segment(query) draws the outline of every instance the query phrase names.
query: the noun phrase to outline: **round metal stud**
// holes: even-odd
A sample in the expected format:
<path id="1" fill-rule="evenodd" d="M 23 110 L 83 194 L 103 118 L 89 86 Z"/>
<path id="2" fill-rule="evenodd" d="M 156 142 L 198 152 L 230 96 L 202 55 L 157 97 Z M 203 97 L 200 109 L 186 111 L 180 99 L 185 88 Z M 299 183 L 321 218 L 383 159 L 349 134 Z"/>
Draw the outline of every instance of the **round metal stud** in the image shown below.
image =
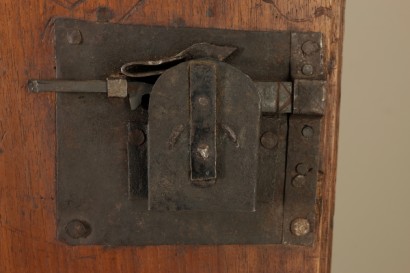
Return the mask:
<path id="1" fill-rule="evenodd" d="M 303 187 L 306 183 L 306 177 L 303 175 L 299 175 L 295 176 L 292 180 L 292 185 L 295 187 L 299 187 L 297 188 Z"/>
<path id="2" fill-rule="evenodd" d="M 296 169 L 297 173 L 301 175 L 305 175 L 309 172 L 309 168 L 306 164 L 302 163 L 298 163 L 300 164 L 297 164 Z"/>
<path id="3" fill-rule="evenodd" d="M 307 126 L 307 125 L 303 127 L 302 131 L 302 135 L 307 138 L 309 138 L 313 136 L 314 132 L 313 128 L 309 126 Z"/>
<path id="4" fill-rule="evenodd" d="M 275 133 L 271 132 L 265 132 L 262 136 L 260 140 L 261 143 L 264 148 L 268 149 L 272 149 L 276 147 L 278 143 L 278 141 Z"/>
<path id="5" fill-rule="evenodd" d="M 74 239 L 85 238 L 91 233 L 91 228 L 89 224 L 84 221 L 78 220 L 76 219 L 71 221 L 66 225 L 65 229 L 67 233 L 70 237 Z"/>
<path id="6" fill-rule="evenodd" d="M 302 69 L 302 73 L 307 76 L 311 76 L 313 74 L 314 70 L 313 66 L 309 64 L 304 64 L 306 65 L 303 65 Z"/>
<path id="7" fill-rule="evenodd" d="M 293 235 L 298 236 L 298 237 L 307 235 L 310 231 L 310 224 L 308 220 L 304 218 L 296 218 L 291 222 L 291 226 L 290 228 Z"/>
<path id="8" fill-rule="evenodd" d="M 129 138 L 130 143 L 134 144 L 135 145 L 139 146 L 144 144 L 146 139 L 144 132 L 140 129 L 135 129 L 130 133 Z"/>
<path id="9" fill-rule="evenodd" d="M 83 39 L 81 31 L 77 29 L 72 29 L 74 30 L 69 30 L 67 33 L 67 42 L 72 45 L 78 45 L 82 43 Z"/>
<path id="10" fill-rule="evenodd" d="M 317 42 L 311 41 L 306 41 L 302 46 L 302 51 L 308 56 L 320 51 L 320 46 Z"/>

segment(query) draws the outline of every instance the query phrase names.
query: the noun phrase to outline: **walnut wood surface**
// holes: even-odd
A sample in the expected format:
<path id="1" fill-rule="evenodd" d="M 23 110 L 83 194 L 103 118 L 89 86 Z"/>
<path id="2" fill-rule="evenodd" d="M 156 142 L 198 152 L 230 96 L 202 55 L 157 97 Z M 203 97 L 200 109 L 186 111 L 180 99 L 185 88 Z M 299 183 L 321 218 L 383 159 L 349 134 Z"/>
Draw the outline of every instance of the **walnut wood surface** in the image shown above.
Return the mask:
<path id="1" fill-rule="evenodd" d="M 211 273 L 221 272 L 294 273 L 329 272 L 330 263 L 336 163 L 340 85 L 341 47 L 343 32 L 344 0 L 223 0 L 138 0 L 2 0 L 0 4 L 0 154 L 0 273 L 29 272 L 49 273 L 83 272 L 160 273 L 164 272 Z M 112 22 L 260 30 L 300 30 L 322 31 L 325 35 L 326 59 L 329 75 L 328 108 L 324 122 L 323 147 L 323 166 L 319 183 L 317 242 L 312 248 L 276 245 L 256 246 L 173 246 L 126 248 L 94 247 L 71 247 L 56 241 L 55 208 L 55 141 L 55 94 L 29 94 L 25 88 L 28 78 L 54 78 L 53 18 L 62 16 L 91 20 L 108 20 Z"/>

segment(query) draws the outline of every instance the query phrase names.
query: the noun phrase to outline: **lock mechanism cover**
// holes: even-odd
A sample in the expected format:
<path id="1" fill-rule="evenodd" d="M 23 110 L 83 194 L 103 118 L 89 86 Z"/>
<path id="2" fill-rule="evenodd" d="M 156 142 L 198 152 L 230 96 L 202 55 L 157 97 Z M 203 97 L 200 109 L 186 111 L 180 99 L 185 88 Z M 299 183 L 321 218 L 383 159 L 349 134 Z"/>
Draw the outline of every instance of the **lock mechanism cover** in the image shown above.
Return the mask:
<path id="1" fill-rule="evenodd" d="M 57 81 L 31 81 L 29 90 L 39 92 L 48 90 L 57 91 L 57 221 L 58 239 L 73 245 L 114 245 L 225 244 L 289 244 L 312 245 L 315 239 L 317 176 L 320 166 L 319 150 L 320 144 L 321 118 L 324 113 L 326 87 L 321 34 L 266 31 L 248 31 L 109 24 L 58 18 L 55 22 L 55 39 L 57 70 Z M 73 42 L 73 32 L 80 38 Z"/>

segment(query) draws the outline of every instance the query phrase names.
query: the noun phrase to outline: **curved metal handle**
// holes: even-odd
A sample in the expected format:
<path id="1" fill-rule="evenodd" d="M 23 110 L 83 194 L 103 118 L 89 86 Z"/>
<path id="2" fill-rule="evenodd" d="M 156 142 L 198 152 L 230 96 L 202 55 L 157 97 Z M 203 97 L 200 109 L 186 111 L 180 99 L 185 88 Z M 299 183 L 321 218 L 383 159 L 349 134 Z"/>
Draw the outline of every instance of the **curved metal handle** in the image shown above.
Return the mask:
<path id="1" fill-rule="evenodd" d="M 238 49 L 236 47 L 224 46 L 220 46 L 207 43 L 196 43 L 184 50 L 174 56 L 168 57 L 162 59 L 145 61 L 137 61 L 131 62 L 124 64 L 121 68 L 121 73 L 128 77 L 135 78 L 143 78 L 153 76 L 159 76 L 166 70 L 184 61 L 193 59 L 206 58 L 210 58 L 223 61 Z"/>

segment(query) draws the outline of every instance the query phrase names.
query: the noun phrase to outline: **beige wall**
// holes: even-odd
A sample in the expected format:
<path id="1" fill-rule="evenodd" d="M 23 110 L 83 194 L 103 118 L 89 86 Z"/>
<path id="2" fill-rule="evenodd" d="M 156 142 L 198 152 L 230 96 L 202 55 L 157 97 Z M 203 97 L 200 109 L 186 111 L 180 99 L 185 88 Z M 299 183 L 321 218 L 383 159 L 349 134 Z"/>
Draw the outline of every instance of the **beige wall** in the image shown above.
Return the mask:
<path id="1" fill-rule="evenodd" d="M 332 273 L 410 273 L 410 0 L 347 0 L 342 89 L 339 157 Z"/>

